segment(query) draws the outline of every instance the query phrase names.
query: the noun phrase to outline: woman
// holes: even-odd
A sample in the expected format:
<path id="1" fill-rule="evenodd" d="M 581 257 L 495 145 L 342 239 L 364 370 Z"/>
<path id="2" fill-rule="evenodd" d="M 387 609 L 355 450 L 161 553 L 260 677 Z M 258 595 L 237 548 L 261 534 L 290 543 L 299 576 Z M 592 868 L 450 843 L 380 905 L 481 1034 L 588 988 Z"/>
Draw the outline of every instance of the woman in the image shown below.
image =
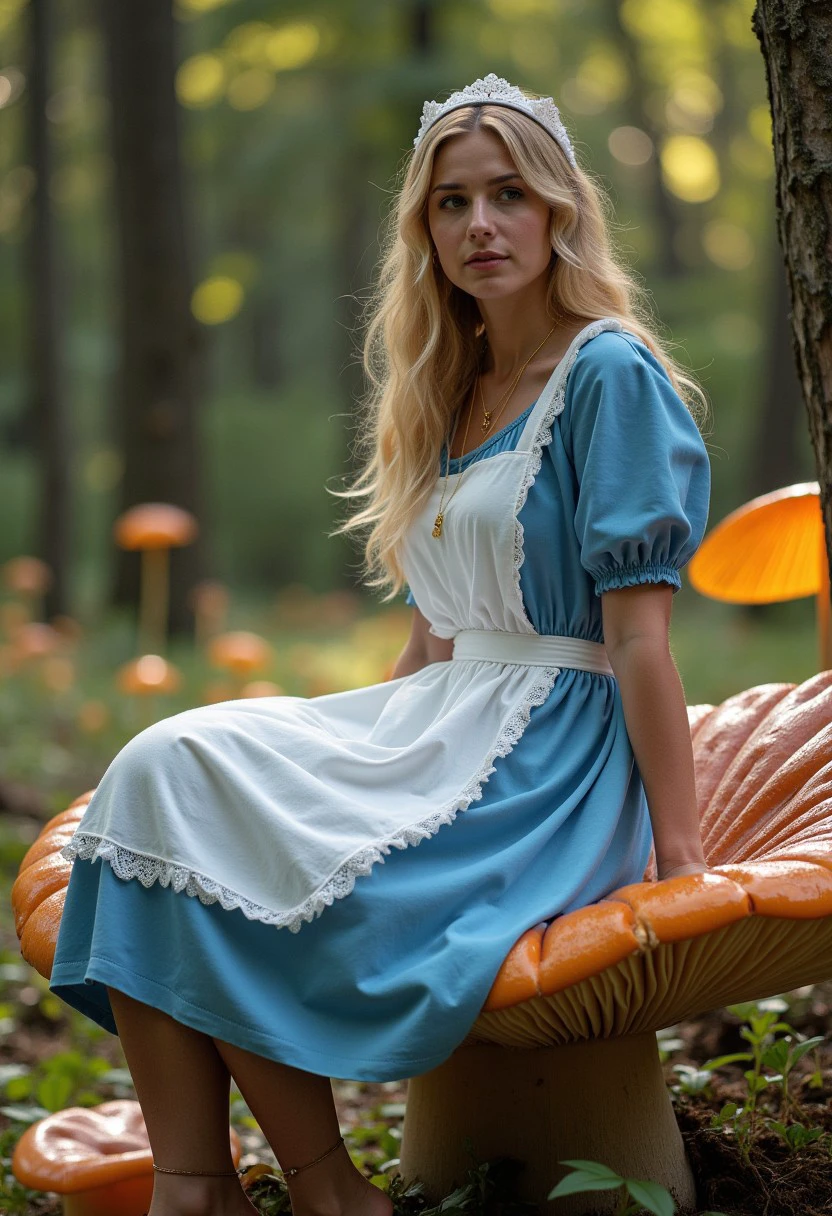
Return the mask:
<path id="1" fill-rule="evenodd" d="M 654 840 L 659 877 L 703 871 L 686 700 L 667 642 L 672 598 L 705 530 L 710 485 L 707 452 L 680 389 L 697 392 L 636 314 L 634 282 L 611 255 L 599 192 L 579 166 L 552 99 L 534 100 L 493 75 L 426 109 L 396 208 L 365 352 L 373 387 L 365 414 L 365 470 L 344 495 L 368 499 L 338 530 L 366 529 L 366 581 L 393 596 L 408 582 L 414 611 L 411 634 L 389 682 L 328 696 L 267 698 L 192 709 L 143 731 L 112 761 L 69 849 L 74 864 L 52 978 L 53 990 L 120 1036 L 146 1119 L 157 1171 L 151 1216 L 251 1212 L 231 1169 L 227 1132 L 229 1074 L 233 1076 L 286 1170 L 295 1216 L 383 1216 L 391 1202 L 355 1170 L 339 1136 L 329 1077 L 384 1080 L 416 1075 L 446 1060 L 471 1027 L 509 948 L 525 929 L 641 878 Z"/>

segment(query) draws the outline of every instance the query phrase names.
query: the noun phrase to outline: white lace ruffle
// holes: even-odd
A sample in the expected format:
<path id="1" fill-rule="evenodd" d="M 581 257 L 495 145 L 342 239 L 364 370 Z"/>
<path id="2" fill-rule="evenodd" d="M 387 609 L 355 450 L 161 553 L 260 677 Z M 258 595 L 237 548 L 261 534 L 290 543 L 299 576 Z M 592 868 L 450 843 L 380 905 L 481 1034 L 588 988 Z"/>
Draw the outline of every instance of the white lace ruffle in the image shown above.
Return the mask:
<path id="1" fill-rule="evenodd" d="M 581 343 L 572 350 L 561 371 L 557 388 L 546 410 L 540 419 L 532 445 L 524 476 L 519 489 L 515 511 L 514 567 L 513 573 L 516 596 L 527 624 L 533 630 L 522 597 L 520 572 L 524 559 L 524 529 L 519 516 L 528 496 L 529 490 L 541 469 L 543 448 L 552 443 L 554 419 L 564 410 L 568 376 L 580 350 L 587 340 L 608 329 L 619 333 L 624 328 L 621 322 L 615 318 L 608 317 L 600 319 L 584 330 Z"/>
<path id="2" fill-rule="evenodd" d="M 227 911 L 239 909 L 247 919 L 286 928 L 295 933 L 335 901 L 350 894 L 358 876 L 366 874 L 394 848 L 404 849 L 436 834 L 440 827 L 453 822 L 457 813 L 482 798 L 482 787 L 495 769 L 494 760 L 509 754 L 522 735 L 530 719 L 531 709 L 544 703 L 561 669 L 554 667 L 541 667 L 521 703 L 505 722 L 484 764 L 454 800 L 418 823 L 398 830 L 390 836 L 365 847 L 345 860 L 323 885 L 301 904 L 287 911 L 277 912 L 255 903 L 204 874 L 162 859 L 140 854 L 102 836 L 78 831 L 60 853 L 68 860 L 102 860 L 108 862 L 117 877 L 124 880 L 137 879 L 147 888 L 156 883 L 199 899 L 205 906 L 218 902 Z"/>

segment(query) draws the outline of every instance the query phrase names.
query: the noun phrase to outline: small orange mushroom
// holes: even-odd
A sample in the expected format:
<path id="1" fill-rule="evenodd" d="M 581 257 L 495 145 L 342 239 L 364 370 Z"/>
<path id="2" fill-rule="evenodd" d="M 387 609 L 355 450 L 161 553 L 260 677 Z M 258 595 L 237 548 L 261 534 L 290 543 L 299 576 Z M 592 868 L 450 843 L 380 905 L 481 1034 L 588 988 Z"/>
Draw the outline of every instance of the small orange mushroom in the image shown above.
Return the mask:
<path id="1" fill-rule="evenodd" d="M 114 526 L 114 537 L 120 548 L 142 551 L 142 579 L 139 624 L 140 649 L 151 651 L 163 649 L 166 635 L 169 592 L 169 555 L 171 547 L 179 547 L 192 543 L 198 534 L 198 526 L 195 517 L 184 509 L 165 503 L 145 503 L 130 508 L 117 519 Z"/>
<path id="2" fill-rule="evenodd" d="M 218 635 L 211 640 L 208 647 L 208 658 L 212 665 L 225 670 L 238 680 L 238 684 L 256 673 L 264 671 L 271 663 L 273 654 L 272 648 L 266 640 L 259 635 L 248 631 L 234 631 Z"/>
<path id="3" fill-rule="evenodd" d="M 821 669 L 832 668 L 832 629 L 830 625 L 830 589 L 829 568 L 818 481 L 787 486 L 753 499 L 728 515 L 707 535 L 688 566 L 690 584 L 701 594 L 730 603 L 747 604 L 772 603 L 814 595 L 816 599 Z"/>
<path id="4" fill-rule="evenodd" d="M 60 635 L 52 626 L 39 622 L 30 621 L 19 626 L 12 635 L 12 645 L 13 655 L 18 664 L 41 659 L 53 654 L 61 647 L 63 640 Z"/>
<path id="5" fill-rule="evenodd" d="M 284 694 L 284 689 L 276 683 L 266 680 L 256 680 L 248 683 L 243 686 L 240 692 L 241 698 L 255 698 L 276 696 Z"/>
<path id="6" fill-rule="evenodd" d="M 62 1194 L 64 1216 L 141 1216 L 150 1206 L 153 1187 L 153 1158 L 139 1102 L 131 1100 L 113 1100 L 92 1108 L 69 1108 L 48 1116 L 26 1129 L 17 1144 L 12 1157 L 12 1172 L 22 1184 L 33 1189 Z M 236 1132 L 230 1128 L 231 1156 L 236 1168 L 243 1150 Z"/>
<path id="7" fill-rule="evenodd" d="M 146 725 L 151 724 L 154 720 L 156 708 L 156 696 L 169 696 L 181 688 L 182 680 L 181 674 L 177 668 L 162 657 L 155 654 L 146 654 L 123 665 L 116 673 L 117 686 L 125 694 L 142 698 L 143 706 L 138 719 Z"/>
<path id="8" fill-rule="evenodd" d="M 149 697 L 159 694 L 171 694 L 181 687 L 181 675 L 176 667 L 159 655 L 146 654 L 123 665 L 117 672 L 117 683 L 120 690 L 130 695 Z"/>
<path id="9" fill-rule="evenodd" d="M 15 594 L 28 603 L 30 615 L 36 615 L 36 608 L 41 598 L 51 586 L 53 581 L 52 571 L 46 563 L 36 557 L 28 556 L 21 556 L 11 559 L 4 564 L 1 572 L 4 585 Z"/>

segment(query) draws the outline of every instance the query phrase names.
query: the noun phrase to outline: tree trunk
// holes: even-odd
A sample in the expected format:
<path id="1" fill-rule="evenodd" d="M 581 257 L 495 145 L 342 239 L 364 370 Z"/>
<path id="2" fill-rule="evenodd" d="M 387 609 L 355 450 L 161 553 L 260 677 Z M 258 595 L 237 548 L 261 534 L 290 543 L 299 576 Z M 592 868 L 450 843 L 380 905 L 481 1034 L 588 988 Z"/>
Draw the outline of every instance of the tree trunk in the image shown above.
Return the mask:
<path id="1" fill-rule="evenodd" d="M 832 247 L 829 240 L 832 229 L 832 128 L 829 100 L 832 75 L 832 8 L 823 0 L 758 0 L 751 22 L 764 56 L 772 115 L 776 179 L 777 228 L 784 257 L 791 307 L 794 355 L 808 414 L 810 434 L 814 450 L 826 531 L 827 560 L 832 566 Z"/>
<path id="2" fill-rule="evenodd" d="M 755 422 L 755 431 L 750 444 L 750 462 L 746 478 L 746 500 L 803 479 L 803 464 L 798 443 L 798 417 L 802 412 L 802 395 L 793 357 L 787 286 L 775 232 L 772 230 L 769 251 L 772 275 L 769 298 L 765 348 L 761 362 L 763 375 L 760 387 L 760 406 Z"/>
<path id="3" fill-rule="evenodd" d="M 145 501 L 169 502 L 195 513 L 202 526 L 198 449 L 197 412 L 201 386 L 202 338 L 190 309 L 192 285 L 179 150 L 179 113 L 174 91 L 175 53 L 171 0 L 121 0 L 117 5 L 102 0 L 100 11 L 105 32 L 113 114 L 113 134 L 121 280 L 121 329 L 122 357 L 116 416 L 125 469 L 120 509 Z M 172 632 L 183 632 L 193 624 L 186 600 L 188 591 L 202 576 L 203 533 L 195 544 L 172 553 L 169 624 Z M 136 603 L 138 598 L 139 565 L 135 554 L 125 553 L 119 559 L 113 598 L 116 603 Z"/>
<path id="4" fill-rule="evenodd" d="M 55 225 L 49 195 L 52 161 L 46 113 L 51 69 L 53 7 L 50 0 L 32 0 L 29 11 L 30 47 L 28 125 L 29 144 L 37 181 L 32 201 L 33 222 L 28 240 L 28 258 L 32 288 L 30 354 L 32 433 L 38 460 L 40 487 L 36 550 L 52 571 L 53 581 L 45 601 L 45 617 L 70 613 L 68 577 L 72 527 L 70 431 L 60 369 L 60 295 L 55 252 Z"/>

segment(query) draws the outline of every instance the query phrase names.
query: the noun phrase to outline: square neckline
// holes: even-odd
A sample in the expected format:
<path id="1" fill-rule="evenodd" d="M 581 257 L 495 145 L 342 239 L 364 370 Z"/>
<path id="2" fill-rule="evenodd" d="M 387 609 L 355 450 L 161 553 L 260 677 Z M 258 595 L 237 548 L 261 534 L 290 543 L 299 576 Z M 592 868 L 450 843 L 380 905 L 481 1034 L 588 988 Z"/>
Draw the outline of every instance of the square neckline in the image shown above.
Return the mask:
<path id="1" fill-rule="evenodd" d="M 458 457 L 450 457 L 449 461 L 451 469 L 457 465 L 457 472 L 462 463 L 477 455 L 492 445 L 495 441 L 520 423 L 526 420 L 538 401 L 539 396 L 520 414 L 514 419 L 500 428 L 476 447 Z M 445 459 L 447 447 L 444 442 L 440 455 L 440 465 L 443 474 L 449 464 Z"/>

